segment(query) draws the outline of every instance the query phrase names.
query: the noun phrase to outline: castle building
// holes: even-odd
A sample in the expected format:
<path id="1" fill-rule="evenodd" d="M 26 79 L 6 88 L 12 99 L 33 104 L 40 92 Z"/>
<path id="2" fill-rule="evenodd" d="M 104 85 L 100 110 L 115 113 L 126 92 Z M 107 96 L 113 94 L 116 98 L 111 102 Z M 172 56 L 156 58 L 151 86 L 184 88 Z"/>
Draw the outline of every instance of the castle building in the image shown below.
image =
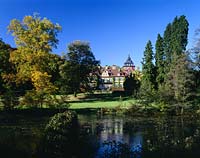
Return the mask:
<path id="1" fill-rule="evenodd" d="M 99 87 L 102 90 L 112 90 L 116 89 L 117 90 L 123 90 L 123 85 L 126 76 L 131 75 L 129 74 L 135 70 L 134 62 L 133 64 L 133 62 L 130 56 L 130 54 L 122 67 L 116 66 L 117 65 L 110 66 L 106 66 L 101 68 L 101 73 L 100 75 L 101 79 L 101 83 Z"/>

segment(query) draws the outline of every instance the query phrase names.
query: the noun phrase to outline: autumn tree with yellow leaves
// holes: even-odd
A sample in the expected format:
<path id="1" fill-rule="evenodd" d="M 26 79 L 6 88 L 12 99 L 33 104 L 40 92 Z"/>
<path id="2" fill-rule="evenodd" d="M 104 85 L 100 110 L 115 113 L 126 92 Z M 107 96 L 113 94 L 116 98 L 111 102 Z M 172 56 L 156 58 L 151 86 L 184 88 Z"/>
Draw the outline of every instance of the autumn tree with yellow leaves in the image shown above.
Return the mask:
<path id="1" fill-rule="evenodd" d="M 52 54 L 50 54 L 52 48 L 56 46 L 58 42 L 57 35 L 61 28 L 58 24 L 54 24 L 46 18 L 41 18 L 37 13 L 32 16 L 25 16 L 22 21 L 15 19 L 11 21 L 8 27 L 9 32 L 15 37 L 15 41 L 17 49 L 13 51 L 10 55 L 10 61 L 15 65 L 17 70 L 16 77 L 16 83 L 20 83 L 31 82 L 36 92 L 43 91 L 46 93 L 50 93 L 55 92 L 56 88 L 51 82 L 51 76 L 52 75 L 48 74 L 49 70 L 49 66 L 51 59 Z"/>

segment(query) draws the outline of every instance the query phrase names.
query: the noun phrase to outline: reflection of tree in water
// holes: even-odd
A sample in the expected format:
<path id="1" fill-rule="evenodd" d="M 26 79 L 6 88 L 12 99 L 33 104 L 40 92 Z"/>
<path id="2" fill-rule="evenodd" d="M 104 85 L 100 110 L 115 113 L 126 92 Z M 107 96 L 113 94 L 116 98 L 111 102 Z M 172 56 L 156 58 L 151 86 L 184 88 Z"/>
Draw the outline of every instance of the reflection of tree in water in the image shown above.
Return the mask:
<path id="1" fill-rule="evenodd" d="M 195 157 L 200 154 L 199 148 L 200 142 L 200 121 L 197 119 L 192 119 L 188 117 L 171 117 L 149 118 L 133 118 L 130 120 L 123 121 L 122 129 L 122 133 L 120 132 L 114 132 L 119 130 L 113 130 L 113 134 L 109 132 L 111 130 L 106 131 L 105 129 L 100 132 L 100 139 L 105 141 L 99 150 L 100 150 L 101 156 L 98 157 L 105 157 L 109 155 L 109 157 L 129 157 L 126 155 L 131 155 L 130 157 L 140 157 L 144 158 L 149 157 L 147 158 L 154 157 L 161 157 L 165 158 L 172 157 L 191 157 L 189 158 Z M 120 134 L 122 139 L 118 139 Z M 114 135 L 116 136 L 109 136 L 109 134 Z M 104 132 L 103 137 L 101 132 Z M 127 135 L 130 138 L 126 139 Z M 113 137 L 115 139 L 109 139 Z M 112 127 L 117 127 L 116 125 Z"/>
<path id="2" fill-rule="evenodd" d="M 70 158 L 71 157 L 80 158 L 84 157 L 91 158 L 103 158 L 107 157 L 112 158 L 140 158 L 171 157 L 184 157 L 184 154 L 192 158 L 192 155 L 199 153 L 198 148 L 200 144 L 200 128 L 197 128 L 200 122 L 183 117 L 176 117 L 139 118 L 134 118 L 128 119 L 112 117 L 106 117 L 104 118 L 94 118 L 81 123 L 80 127 L 76 122 L 74 127 L 79 130 L 77 131 L 72 130 L 71 123 L 67 130 L 71 130 L 74 131 L 70 134 L 65 133 L 66 128 L 66 124 L 60 125 L 55 123 L 52 125 L 56 125 L 56 133 L 53 128 L 53 135 L 51 135 L 52 130 L 51 129 L 49 140 L 53 140 L 56 142 L 49 141 L 47 142 L 51 144 L 44 144 L 49 151 L 47 153 L 51 156 L 48 157 L 66 157 Z M 63 128 L 57 128 L 58 125 Z M 59 120 L 60 123 L 64 120 Z"/>
<path id="3" fill-rule="evenodd" d="M 19 127 L 7 127 L 1 126 L 0 131 L 0 136 L 1 134 L 0 141 L 0 151 L 1 155 L 0 157 L 11 158 L 15 157 L 26 158 L 32 157 L 32 156 L 37 154 L 37 148 L 40 142 L 41 137 L 41 132 L 39 128 L 37 127 L 27 127 L 23 126 Z"/>
<path id="4" fill-rule="evenodd" d="M 184 157 L 184 156 L 189 157 L 195 156 L 195 155 L 200 153 L 199 151 L 200 139 L 200 128 L 198 128 L 199 122 L 196 121 L 186 117 L 171 117 L 170 119 L 169 115 L 167 118 L 162 117 L 160 118 L 149 118 L 141 120 L 135 120 L 131 122 L 127 123 L 125 128 L 129 128 L 125 131 L 133 132 L 140 131 L 142 132 L 143 140 L 142 148 L 143 152 L 142 153 L 142 157 L 175 157 L 179 156 Z"/>
<path id="5" fill-rule="evenodd" d="M 82 127 L 86 129 L 90 134 L 96 136 L 98 140 L 98 149 L 96 154 L 96 158 L 113 157 L 119 157 L 128 158 L 133 156 L 134 154 L 134 158 L 137 154 L 137 156 L 141 154 L 141 147 L 142 137 L 140 133 L 133 133 L 135 134 L 130 136 L 130 135 L 125 133 L 124 130 L 124 120 L 123 118 L 110 117 L 106 118 L 101 118 L 98 120 L 88 123 L 88 121 L 82 124 Z"/>
<path id="6" fill-rule="evenodd" d="M 106 116 L 99 119 L 96 115 L 92 117 L 88 115 L 88 119 L 84 122 L 82 117 L 79 117 L 80 125 L 78 124 L 76 115 L 72 113 L 66 113 L 58 114 L 51 119 L 44 133 L 43 126 L 37 120 L 24 123 L 26 121 L 15 121 L 19 124 L 8 126 L 1 123 L 0 134 L 0 149 L 2 157 L 11 158 L 11 157 L 30 158 L 28 157 L 45 158 L 91 158 L 118 157 L 127 158 L 131 157 L 136 158 L 174 158 L 187 158 L 196 158 L 200 153 L 199 147 L 200 145 L 200 121 L 198 118 L 184 117 L 151 117 L 147 118 L 141 117 L 126 117 Z M 41 140 L 43 133 L 45 138 Z M 46 123 L 46 119 L 42 121 Z M 38 148 L 40 149 L 38 153 Z"/>
<path id="7" fill-rule="evenodd" d="M 59 113 L 53 116 L 49 122 L 46 126 L 45 131 L 44 146 L 43 144 L 44 149 L 43 149 L 46 156 L 50 158 L 62 158 L 68 156 L 70 157 L 74 155 L 76 151 L 75 152 L 75 148 L 78 143 L 77 137 L 78 135 L 78 126 L 77 117 L 75 113 L 69 112 L 65 112 L 63 113 Z"/>
<path id="8" fill-rule="evenodd" d="M 42 158 L 46 157 L 47 158 L 80 158 L 84 157 L 91 158 L 94 150 L 92 146 L 85 140 L 90 136 L 85 131 L 80 129 L 80 127 L 78 123 L 77 116 L 74 112 L 69 112 L 59 113 L 53 116 L 47 125 L 45 129 L 45 132 L 44 141 L 42 145 L 42 151 L 40 155 L 41 157 Z"/>

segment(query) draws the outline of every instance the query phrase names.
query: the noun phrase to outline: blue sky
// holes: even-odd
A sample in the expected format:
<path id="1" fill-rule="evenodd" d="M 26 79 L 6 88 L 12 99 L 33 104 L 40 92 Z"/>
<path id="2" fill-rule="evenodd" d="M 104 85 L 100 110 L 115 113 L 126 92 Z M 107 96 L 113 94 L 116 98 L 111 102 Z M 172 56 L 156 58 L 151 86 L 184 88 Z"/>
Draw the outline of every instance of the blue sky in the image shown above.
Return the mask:
<path id="1" fill-rule="evenodd" d="M 194 42 L 194 33 L 196 28 L 200 27 L 200 13 L 199 8 L 200 4 L 200 0 L 0 0 L 0 37 L 6 42 L 10 44 L 14 47 L 15 46 L 13 38 L 7 31 L 7 27 L 10 21 L 15 18 L 21 20 L 22 20 L 25 15 L 33 15 L 34 12 L 40 13 L 40 17 L 46 17 L 54 23 L 59 23 L 62 27 L 62 32 L 58 34 L 59 43 L 57 49 L 54 49 L 54 52 L 60 55 L 65 52 L 69 43 L 75 40 L 82 40 L 90 42 L 92 50 L 98 60 L 100 60 L 102 65 L 110 65 L 114 64 L 122 66 L 128 55 L 130 54 L 136 66 L 141 66 L 141 63 L 145 46 L 147 41 L 151 40 L 154 45 L 155 43 L 158 32 L 162 35 L 167 24 L 173 20 L 175 16 L 186 15 L 190 25 L 189 28 L 189 41 L 188 48 L 191 48 Z"/>

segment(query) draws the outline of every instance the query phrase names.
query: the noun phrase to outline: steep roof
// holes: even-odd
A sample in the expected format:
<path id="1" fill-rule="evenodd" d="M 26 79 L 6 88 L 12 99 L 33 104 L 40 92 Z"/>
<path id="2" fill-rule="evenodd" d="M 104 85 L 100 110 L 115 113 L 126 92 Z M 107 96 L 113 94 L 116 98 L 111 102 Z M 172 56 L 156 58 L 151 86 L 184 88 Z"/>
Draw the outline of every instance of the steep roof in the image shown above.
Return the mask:
<path id="1" fill-rule="evenodd" d="M 128 66 L 134 66 L 134 64 L 129 54 L 128 57 L 125 63 L 124 62 L 124 67 L 128 67 L 126 66 L 130 67 Z"/>

